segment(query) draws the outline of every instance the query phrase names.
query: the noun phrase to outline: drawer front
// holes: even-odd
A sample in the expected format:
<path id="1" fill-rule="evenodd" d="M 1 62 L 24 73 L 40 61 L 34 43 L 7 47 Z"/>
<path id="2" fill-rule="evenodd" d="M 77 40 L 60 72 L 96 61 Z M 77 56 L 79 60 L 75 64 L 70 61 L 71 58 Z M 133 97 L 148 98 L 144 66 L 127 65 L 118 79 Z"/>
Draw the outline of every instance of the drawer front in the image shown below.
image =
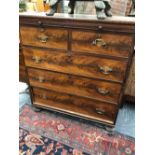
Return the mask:
<path id="1" fill-rule="evenodd" d="M 60 49 L 64 49 L 66 50 L 67 48 L 68 34 L 67 30 L 52 28 L 44 28 L 26 27 L 22 26 L 21 28 L 20 26 L 20 31 L 22 39 L 22 44 L 24 45 L 28 45 L 42 47 L 53 48 Z"/>
<path id="2" fill-rule="evenodd" d="M 28 69 L 28 73 L 30 81 L 30 84 L 33 86 L 45 88 L 57 91 L 85 97 L 103 101 L 107 101 L 115 103 L 118 103 L 119 95 L 120 95 L 121 85 L 119 84 L 112 83 L 108 82 L 104 82 L 96 80 L 88 79 L 89 78 L 84 78 L 72 75 L 70 75 L 59 73 L 46 71 L 34 69 Z"/>
<path id="3" fill-rule="evenodd" d="M 76 52 L 80 52 L 93 53 L 101 55 L 108 55 L 112 56 L 121 57 L 127 58 L 131 49 L 132 41 L 132 37 L 131 35 L 123 34 L 105 33 L 101 33 L 101 34 L 93 32 L 74 31 L 72 33 L 72 50 Z"/>
<path id="4" fill-rule="evenodd" d="M 54 52 L 46 50 L 35 49 L 31 48 L 23 48 L 23 49 L 25 60 L 26 65 L 29 66 L 45 69 L 61 72 L 68 73 L 76 75 L 80 75 L 88 77 L 92 77 L 92 78 L 109 80 L 118 82 L 122 82 L 123 81 L 126 69 L 127 61 L 121 61 L 109 59 L 93 57 L 89 56 L 77 55 L 68 56 L 67 54 L 58 52 Z"/>
<path id="5" fill-rule="evenodd" d="M 61 111 L 75 115 L 88 118 L 92 120 L 92 119 L 111 124 L 115 123 L 114 122 L 117 111 L 117 107 L 111 104 L 106 103 L 97 101 L 89 100 L 84 98 L 78 97 L 71 95 L 64 94 L 52 91 L 42 89 L 34 88 L 32 89 L 33 93 L 33 104 L 39 105 L 49 109 L 54 109 L 60 111 Z"/>

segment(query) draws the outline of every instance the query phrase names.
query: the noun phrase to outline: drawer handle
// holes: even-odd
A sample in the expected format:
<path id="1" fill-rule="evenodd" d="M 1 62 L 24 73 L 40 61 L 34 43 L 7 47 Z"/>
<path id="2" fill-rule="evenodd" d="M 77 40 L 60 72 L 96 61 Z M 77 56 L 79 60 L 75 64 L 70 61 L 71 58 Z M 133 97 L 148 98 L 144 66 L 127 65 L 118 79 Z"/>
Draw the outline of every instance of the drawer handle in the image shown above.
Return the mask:
<path id="1" fill-rule="evenodd" d="M 98 38 L 97 40 L 96 38 L 93 42 L 93 45 L 95 45 L 99 47 L 107 45 L 106 44 L 106 43 L 103 39 Z"/>
<path id="2" fill-rule="evenodd" d="M 48 41 L 48 36 L 40 36 L 39 38 L 40 42 L 45 43 Z"/>
<path id="3" fill-rule="evenodd" d="M 101 88 L 98 88 L 97 90 L 100 94 L 105 95 L 109 94 L 111 92 L 109 90 Z"/>
<path id="4" fill-rule="evenodd" d="M 100 30 L 103 28 L 100 24 L 98 27 L 99 31 Z"/>
<path id="5" fill-rule="evenodd" d="M 104 115 L 106 114 L 105 110 L 97 108 L 95 109 L 97 114 Z"/>
<path id="6" fill-rule="evenodd" d="M 32 61 L 33 59 L 35 63 L 39 63 L 43 60 L 41 58 L 37 56 L 33 56 L 32 59 Z"/>
<path id="7" fill-rule="evenodd" d="M 100 72 L 101 72 L 106 75 L 111 73 L 112 71 L 113 73 L 113 69 L 110 67 L 105 67 L 99 66 L 99 68 Z"/>
<path id="8" fill-rule="evenodd" d="M 46 100 L 48 99 L 46 95 L 44 93 L 42 97 L 42 98 Z"/>
<path id="9" fill-rule="evenodd" d="M 43 83 L 45 81 L 44 77 L 39 77 L 38 79 L 40 83 Z"/>
<path id="10" fill-rule="evenodd" d="M 42 21 L 38 21 L 38 25 L 41 26 L 43 25 Z"/>

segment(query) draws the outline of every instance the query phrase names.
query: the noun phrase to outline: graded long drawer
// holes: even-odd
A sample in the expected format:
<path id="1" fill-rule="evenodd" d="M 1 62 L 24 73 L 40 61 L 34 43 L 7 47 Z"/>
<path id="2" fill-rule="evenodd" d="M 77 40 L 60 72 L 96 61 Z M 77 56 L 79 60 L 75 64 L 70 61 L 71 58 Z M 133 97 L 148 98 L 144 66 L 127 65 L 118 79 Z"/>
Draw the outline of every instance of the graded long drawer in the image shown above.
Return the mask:
<path id="1" fill-rule="evenodd" d="M 112 56 L 121 57 L 127 58 L 129 56 L 129 52 L 131 51 L 132 44 L 132 40 L 133 40 L 132 36 L 127 34 L 122 34 L 106 32 L 102 33 L 93 32 L 77 31 L 72 31 L 72 50 L 76 52 L 80 52 L 93 53 L 100 55 L 108 55 Z"/>
<path id="2" fill-rule="evenodd" d="M 119 84 L 107 82 L 100 81 L 98 80 L 94 80 L 87 78 L 83 78 L 78 76 L 70 75 L 59 73 L 42 70 L 29 68 L 28 71 L 29 78 L 30 82 L 30 85 L 37 87 L 39 87 L 57 91 L 85 97 L 102 101 L 108 101 L 117 105 L 119 97 L 121 88 L 121 85 Z"/>
<path id="3" fill-rule="evenodd" d="M 54 91 L 44 90 L 46 89 L 34 88 L 35 87 L 32 88 L 33 94 L 33 104 L 39 106 L 50 109 L 55 109 L 53 110 L 59 111 L 73 115 L 75 115 L 81 117 L 88 118 L 88 119 L 106 123 L 110 124 L 114 124 L 117 111 L 117 107 L 115 105 L 109 104 L 105 102 L 102 102 L 90 100 L 80 97 L 78 97 L 71 95 L 60 93 Z"/>
<path id="4" fill-rule="evenodd" d="M 93 56 L 75 55 L 69 56 L 65 53 L 61 52 L 56 52 L 47 50 L 30 48 L 23 48 L 24 58 L 25 56 L 25 62 L 27 66 L 39 68 L 56 71 L 64 73 L 68 73 L 76 75 L 80 75 L 82 76 L 89 77 L 97 79 L 102 79 L 119 82 L 122 83 L 124 79 L 127 64 L 127 60 L 121 61 L 111 59 L 92 57 Z"/>
<path id="5" fill-rule="evenodd" d="M 20 31 L 22 39 L 22 44 L 25 45 L 36 46 L 41 47 L 54 48 L 59 49 L 63 49 L 67 50 L 68 35 L 68 31 L 63 29 L 49 28 L 42 28 L 21 26 L 20 29 Z"/>

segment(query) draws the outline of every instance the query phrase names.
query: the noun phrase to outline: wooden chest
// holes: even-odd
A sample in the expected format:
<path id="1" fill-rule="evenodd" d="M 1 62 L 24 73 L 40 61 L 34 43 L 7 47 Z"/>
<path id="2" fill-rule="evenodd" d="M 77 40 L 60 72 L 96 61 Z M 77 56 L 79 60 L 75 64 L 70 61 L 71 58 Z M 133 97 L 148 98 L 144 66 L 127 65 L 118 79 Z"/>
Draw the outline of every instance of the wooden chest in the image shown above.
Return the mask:
<path id="1" fill-rule="evenodd" d="M 28 78 L 28 82 L 31 90 L 31 94 L 33 105 L 39 107 L 60 112 L 79 117 L 101 123 L 110 126 L 114 126 L 117 115 L 121 102 L 122 96 L 124 91 L 124 87 L 133 52 L 134 42 L 134 18 L 126 17 L 116 17 L 108 18 L 105 20 L 99 20 L 94 16 L 72 15 L 57 14 L 52 17 L 47 17 L 43 14 L 39 14 L 27 15 L 25 12 L 20 15 L 20 33 L 25 66 Z"/>

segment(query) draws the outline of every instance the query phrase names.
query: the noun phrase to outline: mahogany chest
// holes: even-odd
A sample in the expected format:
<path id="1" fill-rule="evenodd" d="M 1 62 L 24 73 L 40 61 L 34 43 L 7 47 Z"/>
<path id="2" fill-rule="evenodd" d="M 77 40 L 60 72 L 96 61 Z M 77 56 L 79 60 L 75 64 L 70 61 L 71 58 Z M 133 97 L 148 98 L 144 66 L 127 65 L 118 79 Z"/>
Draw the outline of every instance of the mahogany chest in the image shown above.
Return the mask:
<path id="1" fill-rule="evenodd" d="M 76 15 L 56 14 L 52 17 L 47 17 L 43 14 L 37 14 L 29 15 L 26 13 L 21 13 L 19 18 L 20 26 L 20 34 L 22 53 L 25 65 L 26 73 L 31 93 L 32 102 L 34 106 L 60 112 L 90 120 L 110 126 L 114 126 L 117 116 L 124 90 L 125 83 L 129 69 L 134 46 L 134 17 L 114 17 L 103 20 L 98 20 L 95 16 L 81 15 Z"/>

